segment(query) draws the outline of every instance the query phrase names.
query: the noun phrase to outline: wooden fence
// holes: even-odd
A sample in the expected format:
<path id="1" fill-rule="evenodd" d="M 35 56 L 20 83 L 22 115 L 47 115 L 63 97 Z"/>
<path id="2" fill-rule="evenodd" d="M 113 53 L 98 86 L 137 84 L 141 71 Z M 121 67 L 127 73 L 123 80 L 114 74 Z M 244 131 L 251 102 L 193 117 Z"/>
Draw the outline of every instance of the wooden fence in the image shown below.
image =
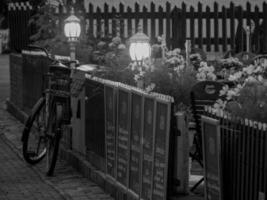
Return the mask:
<path id="1" fill-rule="evenodd" d="M 209 109 L 207 109 L 205 115 L 220 120 L 221 144 L 223 189 L 223 193 L 224 199 L 235 200 L 241 200 L 264 199 L 267 192 L 267 157 L 266 159 L 267 151 L 267 124 L 257 122 L 246 119 L 242 119 L 225 114 L 216 115 Z"/>
<path id="2" fill-rule="evenodd" d="M 144 32 L 150 36 L 152 43 L 156 42 L 156 37 L 164 34 L 166 38 L 167 43 L 170 48 L 178 47 L 183 48 L 186 39 L 191 39 L 193 47 L 197 47 L 208 51 L 226 51 L 230 49 L 234 49 L 236 45 L 236 38 L 238 36 L 241 49 L 244 49 L 245 38 L 242 37 L 242 34 L 236 35 L 236 30 L 238 25 L 250 24 L 250 19 L 254 20 L 257 28 L 263 20 L 264 37 L 260 43 L 265 45 L 262 47 L 267 50 L 267 44 L 265 44 L 267 40 L 267 5 L 265 2 L 261 5 L 255 6 L 253 9 L 249 2 L 245 9 L 232 3 L 228 7 L 222 6 L 221 8 L 217 2 L 212 6 L 203 7 L 201 3 L 198 4 L 198 8 L 190 7 L 183 3 L 181 8 L 175 7 L 172 9 L 171 4 L 167 2 L 165 8 L 160 6 L 156 7 L 154 3 L 151 3 L 150 8 L 146 7 L 141 7 L 136 2 L 134 10 L 120 3 L 119 10 L 106 4 L 102 10 L 99 7 L 95 8 L 93 4 L 90 4 L 88 9 L 79 8 L 80 11 L 76 11 L 77 15 L 82 18 L 83 28 L 87 34 L 96 37 L 116 36 L 118 34 L 124 39 L 129 38 L 132 34 L 136 32 L 139 22 L 142 26 Z M 27 28 L 27 24 L 30 14 L 25 14 L 33 12 L 30 9 L 26 10 L 12 9 L 9 5 L 9 12 L 11 35 L 11 48 L 15 49 L 19 46 L 25 45 L 28 41 L 28 36 L 30 32 Z M 63 29 L 63 24 L 68 12 L 61 5 L 57 11 L 59 18 L 59 24 Z M 26 29 L 26 34 L 21 34 L 21 31 Z"/>

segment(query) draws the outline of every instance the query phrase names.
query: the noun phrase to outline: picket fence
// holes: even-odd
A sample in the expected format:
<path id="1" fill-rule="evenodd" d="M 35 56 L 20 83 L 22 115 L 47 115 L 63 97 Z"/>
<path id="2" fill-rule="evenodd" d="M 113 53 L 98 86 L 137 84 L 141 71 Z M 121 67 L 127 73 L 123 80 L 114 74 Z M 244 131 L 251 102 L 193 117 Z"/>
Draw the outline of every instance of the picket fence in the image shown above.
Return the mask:
<path id="1" fill-rule="evenodd" d="M 267 12 L 267 5 L 265 1 L 262 5 L 254 6 L 248 2 L 245 9 L 232 3 L 227 7 L 220 6 L 216 1 L 213 6 L 203 6 L 200 2 L 196 8 L 183 3 L 180 8 L 173 6 L 167 1 L 164 10 L 162 6 L 157 6 L 152 2 L 149 8 L 144 6 L 142 8 L 137 2 L 134 9 L 123 4 L 119 4 L 119 8 L 112 7 L 105 3 L 104 8 L 96 7 L 90 3 L 87 8 L 76 6 L 76 14 L 81 17 L 85 33 L 97 38 L 120 35 L 124 39 L 128 38 L 137 31 L 138 24 L 141 24 L 144 32 L 150 36 L 152 43 L 156 42 L 158 36 L 165 35 L 168 47 L 173 48 L 177 47 L 184 48 L 184 43 L 186 39 L 191 39 L 193 47 L 204 49 L 208 52 L 212 51 L 219 52 L 230 50 L 235 48 L 236 44 L 236 37 L 241 38 L 240 43 L 242 49 L 244 49 L 245 38 L 242 38 L 242 34 L 236 35 L 237 25 L 250 25 L 250 20 L 253 19 L 257 27 L 262 23 L 265 31 L 267 24 L 267 15 L 263 15 Z M 29 37 L 34 31 L 27 24 L 32 14 L 36 12 L 36 8 L 32 7 L 29 2 L 22 2 L 18 3 L 9 3 L 10 41 L 10 46 L 12 50 L 19 51 L 29 43 Z M 69 12 L 63 6 L 59 6 L 56 12 L 59 17 L 59 25 L 63 32 L 63 23 Z M 264 49 L 267 49 L 267 44 L 265 44 Z M 267 38 L 267 33 L 263 35 Z"/>

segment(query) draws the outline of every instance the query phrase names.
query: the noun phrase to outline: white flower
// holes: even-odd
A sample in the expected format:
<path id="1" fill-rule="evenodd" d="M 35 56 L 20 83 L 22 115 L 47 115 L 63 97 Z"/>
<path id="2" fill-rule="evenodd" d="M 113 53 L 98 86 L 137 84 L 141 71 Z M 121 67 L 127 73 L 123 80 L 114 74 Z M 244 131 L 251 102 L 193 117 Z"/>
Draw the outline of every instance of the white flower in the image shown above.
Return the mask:
<path id="1" fill-rule="evenodd" d="M 227 85 L 223 86 L 223 87 L 220 91 L 220 92 L 219 96 L 223 96 L 226 95 L 229 89 L 229 87 L 230 86 Z"/>
<path id="2" fill-rule="evenodd" d="M 155 83 L 152 83 L 145 88 L 146 92 L 150 92 L 153 91 L 156 85 Z"/>
<path id="3" fill-rule="evenodd" d="M 240 72 L 236 72 L 235 74 L 229 76 L 228 80 L 231 81 L 238 81 L 242 76 L 242 72 L 238 71 Z"/>
<path id="4" fill-rule="evenodd" d="M 226 106 L 226 104 L 227 102 L 220 99 L 218 99 L 215 103 L 213 107 L 218 111 L 219 110 L 223 110 Z"/>
<path id="5" fill-rule="evenodd" d="M 122 50 L 126 49 L 126 46 L 123 44 L 119 44 L 118 47 L 118 49 Z"/>
<path id="6" fill-rule="evenodd" d="M 250 66 L 243 68 L 243 71 L 247 73 L 249 75 L 250 75 L 254 72 L 255 68 L 256 67 L 252 65 L 248 65 Z"/>
<path id="7" fill-rule="evenodd" d="M 257 79 L 255 77 L 251 76 L 250 76 L 244 81 L 247 82 L 253 83 L 257 82 Z"/>
<path id="8" fill-rule="evenodd" d="M 263 82 L 264 79 L 263 79 L 262 75 L 258 75 L 258 81 Z"/>

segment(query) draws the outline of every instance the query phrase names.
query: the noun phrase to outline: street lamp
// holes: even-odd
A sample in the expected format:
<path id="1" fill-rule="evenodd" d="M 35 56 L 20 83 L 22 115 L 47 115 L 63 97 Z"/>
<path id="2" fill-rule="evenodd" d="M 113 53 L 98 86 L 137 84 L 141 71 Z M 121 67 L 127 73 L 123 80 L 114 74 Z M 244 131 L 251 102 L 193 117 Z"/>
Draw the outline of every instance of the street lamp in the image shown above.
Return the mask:
<path id="1" fill-rule="evenodd" d="M 130 45 L 129 50 L 130 56 L 132 61 L 136 62 L 138 65 L 142 65 L 143 60 L 149 58 L 150 58 L 151 52 L 151 47 L 149 41 L 149 37 L 142 32 L 142 29 L 140 25 L 138 27 L 138 32 L 130 38 Z"/>
<path id="2" fill-rule="evenodd" d="M 75 60 L 76 59 L 75 50 L 76 52 L 75 46 L 81 33 L 81 30 L 80 19 L 75 16 L 74 14 L 74 10 L 72 7 L 71 11 L 71 15 L 68 18 L 64 20 L 65 25 L 64 26 L 64 31 L 65 35 L 68 39 L 69 45 L 70 43 L 70 58 L 71 60 Z"/>

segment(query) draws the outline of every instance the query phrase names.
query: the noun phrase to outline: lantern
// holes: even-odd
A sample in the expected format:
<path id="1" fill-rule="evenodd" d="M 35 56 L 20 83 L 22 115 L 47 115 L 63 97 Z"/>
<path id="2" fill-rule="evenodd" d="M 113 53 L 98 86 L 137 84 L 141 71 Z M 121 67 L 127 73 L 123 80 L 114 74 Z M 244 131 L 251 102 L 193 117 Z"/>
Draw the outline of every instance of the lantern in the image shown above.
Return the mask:
<path id="1" fill-rule="evenodd" d="M 129 50 L 130 56 L 132 60 L 138 63 L 142 62 L 143 60 L 150 57 L 151 53 L 151 47 L 149 43 L 149 37 L 142 32 L 142 29 L 140 25 L 138 28 L 138 32 L 130 38 L 130 45 Z"/>
<path id="2" fill-rule="evenodd" d="M 75 16 L 74 14 L 74 10 L 72 7 L 71 11 L 71 15 L 66 19 L 65 20 L 64 31 L 65 35 L 68 39 L 69 42 L 76 42 L 78 39 L 81 33 L 80 19 Z"/>

